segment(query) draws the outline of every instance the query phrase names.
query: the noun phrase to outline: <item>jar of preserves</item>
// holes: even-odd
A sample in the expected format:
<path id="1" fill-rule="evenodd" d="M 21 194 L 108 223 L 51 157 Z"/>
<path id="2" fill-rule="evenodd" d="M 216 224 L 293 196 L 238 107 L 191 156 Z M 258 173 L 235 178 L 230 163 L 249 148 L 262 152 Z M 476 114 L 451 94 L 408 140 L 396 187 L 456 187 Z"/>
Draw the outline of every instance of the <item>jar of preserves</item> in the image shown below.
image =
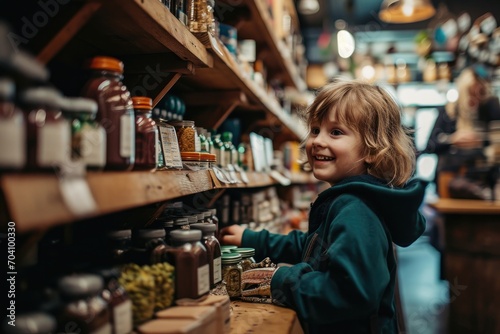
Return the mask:
<path id="1" fill-rule="evenodd" d="M 106 301 L 101 297 L 100 293 L 104 286 L 103 279 L 97 275 L 91 274 L 76 274 L 62 277 L 58 283 L 58 287 L 63 303 L 61 311 L 59 315 L 58 324 L 59 325 L 58 332 L 65 333 L 78 333 L 87 334 L 94 333 L 111 334 L 111 330 L 110 313 Z"/>
<path id="2" fill-rule="evenodd" d="M 219 241 L 215 238 L 216 225 L 209 223 L 197 223 L 191 225 L 191 229 L 201 230 L 203 243 L 207 250 L 209 263 L 210 275 L 209 274 L 210 282 L 210 288 L 214 288 L 217 284 L 221 282 L 222 278 L 221 269 L 221 247 Z"/>
<path id="3" fill-rule="evenodd" d="M 158 157 L 159 151 L 157 146 L 159 142 L 159 133 L 156 123 L 152 118 L 152 99 L 148 97 L 139 96 L 135 97 L 132 97 L 135 115 L 135 157 L 134 170 L 155 170 L 158 164 Z"/>
<path id="4" fill-rule="evenodd" d="M 98 104 L 97 120 L 103 126 L 106 131 L 106 169 L 125 170 L 131 170 L 133 166 L 135 158 L 135 121 L 133 105 L 130 93 L 126 87 L 122 82 L 123 77 L 124 65 L 120 60 L 110 57 L 99 56 L 93 58 L 88 62 L 87 67 L 91 72 L 91 76 L 82 89 L 81 96 L 94 99 Z"/>
<path id="5" fill-rule="evenodd" d="M 176 131 L 177 139 L 180 151 L 181 152 L 196 152 L 196 145 L 197 135 L 194 121 L 186 120 L 180 121 L 173 121 L 169 123 L 173 125 Z"/>
<path id="6" fill-rule="evenodd" d="M 243 270 L 241 264 L 241 255 L 238 253 L 222 253 L 221 259 L 222 269 L 222 277 L 225 283 L 228 294 L 230 298 L 237 298 L 241 296 L 241 279 Z"/>
<path id="7" fill-rule="evenodd" d="M 241 262 L 242 270 L 245 271 L 251 269 L 251 265 L 255 263 L 257 263 L 256 262 L 253 257 L 255 254 L 255 249 L 253 248 L 234 248 L 230 251 L 234 253 L 239 253 L 241 256 Z"/>
<path id="8" fill-rule="evenodd" d="M 185 298 L 192 299 L 198 299 L 208 294 L 210 285 L 209 278 L 210 271 L 209 266 L 207 250 L 201 242 L 202 234 L 201 230 L 175 230 L 170 233 L 170 239 L 174 248 L 175 249 L 169 250 L 169 257 L 175 268 L 175 285 L 176 299 L 181 299 Z"/>
<path id="9" fill-rule="evenodd" d="M 103 127 L 96 120 L 96 116 L 98 108 L 97 104 L 94 100 L 87 98 L 62 98 L 62 109 L 66 116 L 71 122 L 72 144 L 72 160 L 81 160 L 88 169 L 103 169 L 106 163 L 106 133 Z"/>
<path id="10" fill-rule="evenodd" d="M 21 109 L 17 107 L 14 102 L 15 90 L 15 86 L 14 81 L 8 78 L 0 78 L 0 169 L 11 170 L 18 170 L 24 168 L 26 164 L 26 123 Z"/>
<path id="11" fill-rule="evenodd" d="M 21 99 L 22 107 L 27 114 L 27 143 L 28 151 L 27 168 L 33 170 L 44 170 L 53 171 L 55 167 L 66 166 L 71 162 L 71 128 L 70 123 L 63 115 L 61 108 L 61 94 L 55 89 L 48 87 L 29 88 L 21 93 Z"/>

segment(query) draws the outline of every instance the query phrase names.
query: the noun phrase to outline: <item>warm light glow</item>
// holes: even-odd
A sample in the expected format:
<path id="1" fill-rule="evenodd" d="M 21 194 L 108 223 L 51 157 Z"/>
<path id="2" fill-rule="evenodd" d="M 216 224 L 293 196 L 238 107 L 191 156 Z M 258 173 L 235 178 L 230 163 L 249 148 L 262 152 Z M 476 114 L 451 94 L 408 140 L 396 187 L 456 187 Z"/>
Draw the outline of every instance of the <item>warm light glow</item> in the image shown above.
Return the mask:
<path id="1" fill-rule="evenodd" d="M 363 78 L 369 80 L 373 79 L 375 75 L 375 70 L 373 66 L 371 65 L 367 65 L 362 68 L 361 73 Z"/>
<path id="2" fill-rule="evenodd" d="M 383 21 L 390 23 L 410 23 L 422 21 L 430 18 L 435 15 L 436 11 L 435 9 L 429 0 L 384 0 L 381 6 L 381 9 L 379 13 L 379 18 Z"/>
<path id="3" fill-rule="evenodd" d="M 348 58 L 354 53 L 355 47 L 355 42 L 354 38 L 351 33 L 345 30 L 340 30 L 337 34 L 338 52 L 340 57 L 344 58 Z"/>

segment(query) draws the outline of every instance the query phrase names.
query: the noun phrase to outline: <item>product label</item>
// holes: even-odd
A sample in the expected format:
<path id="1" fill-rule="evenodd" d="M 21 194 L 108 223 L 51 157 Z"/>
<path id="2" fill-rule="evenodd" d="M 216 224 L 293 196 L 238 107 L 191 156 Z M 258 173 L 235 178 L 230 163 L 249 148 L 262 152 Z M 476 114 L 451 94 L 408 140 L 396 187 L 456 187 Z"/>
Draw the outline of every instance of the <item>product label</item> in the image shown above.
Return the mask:
<path id="1" fill-rule="evenodd" d="M 219 283 L 222 279 L 221 261 L 221 257 L 216 257 L 218 258 L 214 258 L 213 263 L 213 269 L 214 283 Z"/>
<path id="2" fill-rule="evenodd" d="M 10 167 L 11 168 L 22 168 L 26 163 L 26 133 L 23 116 L 21 113 L 16 113 L 12 118 L 4 119 L 0 119 L 0 166 Z"/>
<path id="3" fill-rule="evenodd" d="M 120 117 L 120 155 L 124 158 L 130 158 L 135 150 L 135 133 L 134 120 L 133 113 L 126 113 Z"/>
<path id="4" fill-rule="evenodd" d="M 113 308 L 113 318 L 114 334 L 126 334 L 131 333 L 133 328 L 132 321 L 132 303 L 130 300 L 126 300 Z"/>
<path id="5" fill-rule="evenodd" d="M 89 125 L 85 125 L 81 131 L 81 145 L 80 149 L 82 158 L 84 162 L 87 166 L 96 167 L 104 167 L 106 162 L 106 132 L 102 126 L 94 127 Z"/>
<path id="6" fill-rule="evenodd" d="M 38 151 L 37 162 L 39 166 L 48 167 L 56 165 L 63 165 L 69 163 L 70 159 L 71 139 L 71 129 L 67 120 L 60 120 L 53 123 L 47 123 L 38 130 L 37 147 Z"/>
<path id="7" fill-rule="evenodd" d="M 200 295 L 204 294 L 209 291 L 210 286 L 209 288 L 210 283 L 209 278 L 209 266 L 208 264 L 201 266 L 198 269 L 197 275 L 198 279 L 198 295 Z"/>

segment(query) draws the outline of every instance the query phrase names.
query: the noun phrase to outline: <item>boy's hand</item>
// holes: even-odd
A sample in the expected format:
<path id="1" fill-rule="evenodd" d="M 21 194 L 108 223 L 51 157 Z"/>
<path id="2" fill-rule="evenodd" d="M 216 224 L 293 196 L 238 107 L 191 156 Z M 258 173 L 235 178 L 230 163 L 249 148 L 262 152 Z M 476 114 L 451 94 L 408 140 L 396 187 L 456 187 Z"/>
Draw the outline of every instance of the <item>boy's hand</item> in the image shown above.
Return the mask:
<path id="1" fill-rule="evenodd" d="M 244 233 L 244 228 L 238 225 L 231 225 L 220 230 L 219 233 L 219 237 L 222 245 L 235 245 L 239 247 L 241 246 L 243 231 Z"/>

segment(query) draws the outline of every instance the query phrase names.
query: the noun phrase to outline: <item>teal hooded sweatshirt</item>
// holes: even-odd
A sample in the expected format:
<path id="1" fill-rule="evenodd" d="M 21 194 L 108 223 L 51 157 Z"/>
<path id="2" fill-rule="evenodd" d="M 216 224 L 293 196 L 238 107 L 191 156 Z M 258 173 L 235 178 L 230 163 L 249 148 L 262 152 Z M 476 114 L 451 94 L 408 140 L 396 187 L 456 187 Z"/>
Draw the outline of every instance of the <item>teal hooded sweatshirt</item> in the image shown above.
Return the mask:
<path id="1" fill-rule="evenodd" d="M 411 245 L 425 230 L 425 220 L 419 211 L 424 195 L 426 183 L 415 179 L 410 181 L 402 188 L 389 187 L 381 180 L 369 175 L 361 175 L 347 178 L 322 192 L 311 206 L 308 233 L 295 230 L 287 235 L 269 233 L 265 230 L 257 232 L 245 229 L 242 240 L 242 246 L 256 248 L 255 259 L 259 261 L 268 255 L 274 263 L 288 263 L 292 266 L 282 266 L 274 273 L 271 283 L 272 298 L 277 303 L 292 308 L 296 311 L 306 333 L 372 333 L 374 328 L 377 333 L 397 333 L 394 297 L 396 263 L 393 253 L 393 243 L 405 247 Z"/>

